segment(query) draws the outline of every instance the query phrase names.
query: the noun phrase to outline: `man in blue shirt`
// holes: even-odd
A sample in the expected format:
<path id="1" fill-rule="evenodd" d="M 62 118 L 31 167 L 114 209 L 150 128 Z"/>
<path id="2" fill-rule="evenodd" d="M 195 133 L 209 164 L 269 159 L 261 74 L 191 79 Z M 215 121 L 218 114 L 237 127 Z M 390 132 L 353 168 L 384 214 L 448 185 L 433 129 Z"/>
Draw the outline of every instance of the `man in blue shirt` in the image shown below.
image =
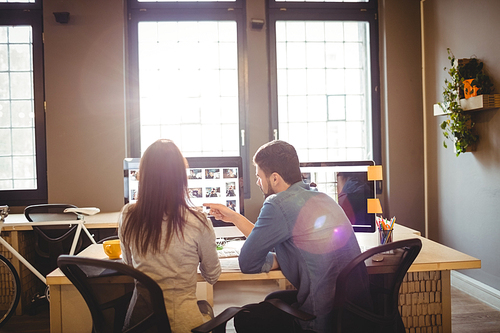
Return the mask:
<path id="1" fill-rule="evenodd" d="M 243 216 L 222 205 L 216 204 L 207 204 L 210 208 L 210 212 L 216 219 L 234 223 L 247 238 L 239 256 L 240 269 L 244 273 L 258 273 L 280 268 L 285 276 L 297 290 L 295 306 L 304 311 L 316 315 L 315 320 L 299 322 L 302 329 L 317 332 L 326 332 L 332 329 L 332 310 L 336 279 L 341 270 L 355 257 L 361 252 L 350 222 L 342 209 L 334 200 L 327 195 L 311 189 L 308 184 L 303 183 L 297 153 L 293 146 L 283 141 L 275 140 L 264 145 L 255 153 L 253 161 L 256 168 L 257 183 L 266 198 L 255 225 Z"/>

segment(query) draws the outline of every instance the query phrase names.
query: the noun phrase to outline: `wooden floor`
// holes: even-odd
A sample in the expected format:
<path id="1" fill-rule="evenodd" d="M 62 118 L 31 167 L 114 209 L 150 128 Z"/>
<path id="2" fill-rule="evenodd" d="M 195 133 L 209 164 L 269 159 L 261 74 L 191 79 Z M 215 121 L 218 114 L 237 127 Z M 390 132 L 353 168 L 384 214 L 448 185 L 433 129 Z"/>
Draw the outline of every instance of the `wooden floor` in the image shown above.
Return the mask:
<path id="1" fill-rule="evenodd" d="M 453 287 L 451 289 L 452 300 L 451 304 L 452 310 L 452 333 L 500 333 L 500 312 L 463 292 Z"/>
<path id="2" fill-rule="evenodd" d="M 452 301 L 452 333 L 500 333 L 500 312 L 455 288 L 451 287 Z M 1 333 L 21 332 L 26 333 L 34 332 L 41 333 L 50 332 L 48 308 L 39 308 L 35 316 L 24 315 L 12 317 L 6 325 L 0 329 Z M 230 306 L 233 301 L 234 290 L 231 297 L 230 294 L 223 296 L 227 293 L 220 293 L 219 305 L 216 304 L 214 309 L 216 314 L 222 311 L 226 306 Z M 252 288 L 246 288 L 243 285 L 238 292 L 240 294 L 246 294 L 249 303 L 260 301 L 251 297 L 253 293 Z M 273 286 L 262 285 L 263 293 L 267 292 Z M 221 283 L 220 287 L 225 287 Z"/>
<path id="3" fill-rule="evenodd" d="M 49 308 L 48 303 L 41 306 L 36 309 L 36 315 L 25 315 L 17 316 L 15 315 L 9 319 L 6 323 L 0 330 L 1 333 L 30 333 L 34 332 L 39 333 L 50 333 L 49 314 Z"/>

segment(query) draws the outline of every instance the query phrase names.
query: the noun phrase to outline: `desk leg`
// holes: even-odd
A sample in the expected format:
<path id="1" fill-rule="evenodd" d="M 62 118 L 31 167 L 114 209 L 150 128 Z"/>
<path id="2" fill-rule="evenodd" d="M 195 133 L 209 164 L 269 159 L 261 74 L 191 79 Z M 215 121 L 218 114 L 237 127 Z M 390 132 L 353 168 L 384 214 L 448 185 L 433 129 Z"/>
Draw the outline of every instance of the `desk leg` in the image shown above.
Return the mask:
<path id="1" fill-rule="evenodd" d="M 10 243 L 13 248 L 17 251 L 19 252 L 19 243 L 18 232 L 14 230 L 10 232 Z M 10 261 L 16 270 L 17 271 L 22 283 L 21 265 L 19 260 L 13 255 Z M 18 304 L 15 314 L 18 315 L 22 315 L 23 300 L 22 296 Z"/>
<path id="2" fill-rule="evenodd" d="M 61 301 L 61 285 L 51 285 L 50 288 L 50 333 L 58 333 L 62 332 L 62 315 L 61 310 L 62 312 Z"/>
<path id="3" fill-rule="evenodd" d="M 277 280 L 278 285 L 280 290 L 286 290 L 286 284 L 287 280 L 285 279 L 281 279 Z"/>
<path id="4" fill-rule="evenodd" d="M 450 279 L 451 271 L 446 269 L 445 271 L 441 271 L 442 287 L 442 311 L 443 317 L 442 316 L 443 333 L 452 333 L 451 314 L 451 277 Z"/>
<path id="5" fill-rule="evenodd" d="M 198 300 L 207 300 L 209 304 L 213 307 L 214 306 L 213 295 L 213 285 L 212 285 L 207 282 L 197 282 L 197 284 L 196 295 Z"/>

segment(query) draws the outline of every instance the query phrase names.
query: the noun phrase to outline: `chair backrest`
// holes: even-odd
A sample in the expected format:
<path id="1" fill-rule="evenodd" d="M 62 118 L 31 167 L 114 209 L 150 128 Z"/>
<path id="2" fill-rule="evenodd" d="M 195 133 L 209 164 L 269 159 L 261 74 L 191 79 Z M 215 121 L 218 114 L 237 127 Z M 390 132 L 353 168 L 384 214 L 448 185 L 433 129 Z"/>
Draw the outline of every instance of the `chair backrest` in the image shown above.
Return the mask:
<path id="1" fill-rule="evenodd" d="M 422 244 L 420 239 L 415 238 L 390 243 L 370 249 L 353 259 L 340 273 L 336 282 L 336 292 L 334 300 L 334 314 L 335 326 L 334 333 L 347 332 L 351 333 L 360 332 L 406 332 L 398 309 L 399 289 L 406 273 L 421 250 Z M 364 289 L 361 281 L 369 282 L 368 290 Z"/>
<path id="2" fill-rule="evenodd" d="M 107 237 L 106 237 L 97 241 L 98 244 L 102 244 L 106 241 L 110 240 L 114 240 L 119 239 L 119 236 L 117 235 L 112 235 Z"/>
<path id="3" fill-rule="evenodd" d="M 61 221 L 78 220 L 78 215 L 71 213 L 64 213 L 65 208 L 77 208 L 76 206 L 69 204 L 38 204 L 36 205 L 30 205 L 25 208 L 24 213 L 26 218 L 31 222 L 57 221 Z"/>
<path id="4" fill-rule="evenodd" d="M 51 225 L 40 227 L 42 226 L 33 227 L 35 234 L 35 249 L 37 254 L 43 258 L 48 258 L 40 262 L 39 268 L 45 275 L 57 267 L 57 257 L 62 254 L 68 254 L 70 250 L 77 227 L 76 225 Z M 35 222 L 66 221 L 81 219 L 79 215 L 72 213 L 64 213 L 65 208 L 78 208 L 70 204 L 39 204 L 27 206 L 24 211 L 25 216 L 29 222 Z M 82 240 L 81 236 L 77 244 L 76 251 L 80 251 L 82 244 Z"/>
<path id="5" fill-rule="evenodd" d="M 76 230 L 77 225 L 49 225 L 41 227 L 42 226 L 33 227 L 35 234 L 35 249 L 37 254 L 44 259 L 39 264 L 39 269 L 46 275 L 57 267 L 57 257 L 62 254 L 69 254 Z M 79 215 L 72 213 L 64 213 L 65 208 L 78 208 L 70 204 L 39 204 L 27 206 L 24 211 L 25 216 L 29 222 L 35 222 L 66 221 L 81 219 Z M 80 235 L 76 248 L 76 253 L 81 249 L 82 243 L 82 238 Z"/>
<path id="6" fill-rule="evenodd" d="M 141 296 L 147 303 L 148 312 L 141 319 L 135 318 L 137 323 L 133 326 L 128 328 L 123 332 L 142 332 L 155 326 L 159 332 L 171 332 L 170 326 L 164 302 L 163 293 L 158 284 L 148 276 L 132 267 L 117 261 L 96 259 L 65 255 L 61 255 L 58 259 L 58 264 L 63 272 L 79 291 L 86 303 L 91 313 L 93 322 L 93 332 L 97 333 L 106 332 L 122 332 L 127 310 L 133 293 L 114 293 L 110 291 L 110 286 L 106 277 L 112 275 L 125 275 L 134 278 L 137 285 L 141 286 Z M 114 309 L 114 317 L 105 312 L 110 309 Z"/>

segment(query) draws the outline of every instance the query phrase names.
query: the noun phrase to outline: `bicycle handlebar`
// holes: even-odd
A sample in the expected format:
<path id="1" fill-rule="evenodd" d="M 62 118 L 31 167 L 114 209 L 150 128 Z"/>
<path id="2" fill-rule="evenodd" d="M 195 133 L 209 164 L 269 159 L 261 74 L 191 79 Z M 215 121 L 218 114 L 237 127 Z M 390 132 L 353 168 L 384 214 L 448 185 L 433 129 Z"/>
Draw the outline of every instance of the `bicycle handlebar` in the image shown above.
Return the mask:
<path id="1" fill-rule="evenodd" d="M 9 208 L 6 204 L 5 206 L 0 206 L 0 221 L 2 221 L 3 222 L 5 218 L 6 217 L 8 216 Z"/>

